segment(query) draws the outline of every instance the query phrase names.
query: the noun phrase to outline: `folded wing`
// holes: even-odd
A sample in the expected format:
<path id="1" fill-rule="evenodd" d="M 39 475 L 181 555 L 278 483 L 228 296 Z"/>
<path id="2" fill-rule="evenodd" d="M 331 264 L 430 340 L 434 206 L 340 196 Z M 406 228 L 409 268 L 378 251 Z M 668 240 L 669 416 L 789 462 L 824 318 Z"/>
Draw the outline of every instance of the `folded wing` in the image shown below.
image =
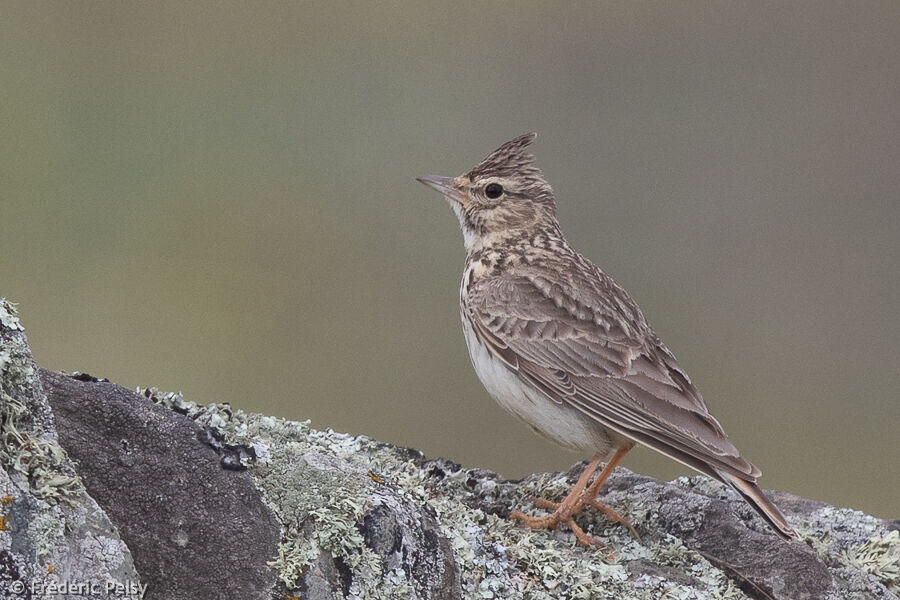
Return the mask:
<path id="1" fill-rule="evenodd" d="M 785 537 L 793 534 L 780 512 L 765 497 L 754 482 L 761 472 L 741 455 L 727 437 L 719 422 L 710 414 L 702 398 L 669 351 L 648 326 L 636 304 L 619 285 L 596 268 L 566 268 L 562 265 L 551 274 L 539 267 L 519 268 L 515 274 L 475 280 L 467 290 L 464 312 L 482 343 L 523 379 L 546 394 L 554 402 L 569 404 L 608 428 L 656 450 L 695 469 L 732 485 Z"/>
<path id="2" fill-rule="evenodd" d="M 576 298 L 558 283 L 552 283 L 538 272 L 522 274 L 480 280 L 468 291 L 467 314 L 481 340 L 524 379 L 542 390 L 554 401 L 570 404 L 608 427 L 696 468 L 698 460 L 743 478 L 755 479 L 760 473 L 739 454 L 671 354 L 645 324 L 638 308 L 622 289 L 609 280 L 607 291 L 592 298 Z"/>

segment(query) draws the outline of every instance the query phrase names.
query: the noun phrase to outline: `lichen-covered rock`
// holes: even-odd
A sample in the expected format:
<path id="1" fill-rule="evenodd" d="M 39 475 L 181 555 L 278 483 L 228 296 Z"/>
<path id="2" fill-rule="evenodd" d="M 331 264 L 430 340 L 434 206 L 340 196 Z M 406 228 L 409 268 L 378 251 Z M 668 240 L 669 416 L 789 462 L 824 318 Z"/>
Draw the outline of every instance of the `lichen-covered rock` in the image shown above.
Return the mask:
<path id="1" fill-rule="evenodd" d="M 664 483 L 618 468 L 604 491 L 602 500 L 631 518 L 642 539 L 636 541 L 625 528 L 586 512 L 578 522 L 609 547 L 581 549 L 570 532 L 529 531 L 505 519 L 513 508 L 527 505 L 531 496 L 561 496 L 576 479 L 582 465 L 565 474 L 536 474 L 518 482 L 506 481 L 490 471 L 463 468 L 449 461 L 425 459 L 420 453 L 358 436 L 315 430 L 307 424 L 244 413 L 221 405 L 196 405 L 175 394 L 152 394 L 154 400 L 184 413 L 216 432 L 229 444 L 252 449 L 244 459 L 286 529 L 274 567 L 289 588 L 297 588 L 315 598 L 590 598 L 647 599 L 666 598 L 729 599 L 761 598 L 800 600 L 897 599 L 900 549 L 895 523 L 778 493 L 774 495 L 804 540 L 788 543 L 771 533 L 757 515 L 723 485 L 701 476 Z M 416 566 L 424 559 L 431 569 L 423 578 Z"/>
<path id="2" fill-rule="evenodd" d="M 144 588 L 135 570 L 129 550 L 103 511 L 86 492 L 73 466 L 59 445 L 53 417 L 14 307 L 4 299 L 0 300 L 0 465 L 0 598 L 70 598 L 95 590 L 100 593 L 130 590 L 138 593 Z"/>
<path id="3" fill-rule="evenodd" d="M 788 543 L 773 534 L 748 506 L 721 484 L 701 476 L 664 483 L 617 468 L 602 491 L 601 500 L 630 518 L 641 538 L 636 540 L 625 528 L 587 511 L 578 517 L 579 524 L 607 547 L 580 548 L 569 531 L 531 531 L 506 519 L 512 509 L 528 507 L 531 497 L 561 497 L 578 476 L 581 464 L 566 473 L 535 474 L 520 481 L 508 481 L 489 471 L 468 468 L 364 437 L 314 429 L 308 424 L 234 410 L 227 404 L 198 404 L 151 389 L 134 392 L 88 377 L 77 378 L 41 371 L 37 382 L 33 365 L 27 378 L 15 367 L 10 380 L 31 382 L 16 392 L 19 405 L 37 407 L 11 423 L 57 423 L 60 443 L 74 459 L 79 476 L 122 534 L 150 598 L 456 599 L 539 599 L 854 600 L 896 600 L 900 589 L 900 536 L 897 523 L 775 491 L 772 495 L 803 539 Z M 22 488 L 51 489 L 59 482 L 58 497 L 86 497 L 58 448 L 46 458 L 52 469 L 27 470 L 31 461 L 3 463 Z M 28 567 L 0 546 L 0 582 Z M 51 416 L 26 390 L 45 390 L 55 413 Z M 52 529 L 52 523 L 38 518 L 39 528 Z M 42 473 L 65 474 L 59 481 Z M 0 350 L 0 363 L 12 363 Z M 6 331 L 19 331 L 3 321 Z"/>
<path id="4" fill-rule="evenodd" d="M 275 582 L 275 575 L 265 564 L 274 554 L 279 535 L 279 525 L 266 505 L 248 472 L 224 467 L 205 430 L 185 416 L 164 408 L 125 388 L 89 377 L 76 378 L 41 370 L 41 377 L 55 415 L 61 444 L 72 458 L 88 491 L 104 509 L 133 554 L 134 564 L 147 588 L 145 600 L 210 600 L 239 598 L 243 600 L 268 599 Z"/>
<path id="5" fill-rule="evenodd" d="M 420 458 L 418 454 L 344 434 L 316 431 L 308 425 L 259 415 L 251 415 L 219 405 L 200 407 L 174 394 L 148 392 L 153 400 L 186 414 L 209 429 L 225 449 L 243 448 L 244 461 L 269 506 L 278 517 L 283 531 L 276 557 L 270 561 L 287 595 L 313 599 L 350 598 L 386 598 L 448 599 L 461 598 L 460 575 L 451 541 L 442 533 L 437 512 L 419 496 L 390 483 L 380 474 L 383 466 L 394 470 L 399 456 Z"/>

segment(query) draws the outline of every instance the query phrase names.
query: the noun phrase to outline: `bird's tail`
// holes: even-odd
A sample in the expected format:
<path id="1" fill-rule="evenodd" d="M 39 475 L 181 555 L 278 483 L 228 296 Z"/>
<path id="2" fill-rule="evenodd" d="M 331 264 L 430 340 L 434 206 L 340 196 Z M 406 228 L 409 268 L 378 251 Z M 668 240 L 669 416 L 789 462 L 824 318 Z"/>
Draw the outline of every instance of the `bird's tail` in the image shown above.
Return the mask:
<path id="1" fill-rule="evenodd" d="M 777 533 L 787 540 L 798 539 L 798 536 L 788 523 L 781 511 L 775 506 L 755 483 L 740 478 L 732 474 L 716 470 L 721 480 L 735 489 L 769 524 Z"/>

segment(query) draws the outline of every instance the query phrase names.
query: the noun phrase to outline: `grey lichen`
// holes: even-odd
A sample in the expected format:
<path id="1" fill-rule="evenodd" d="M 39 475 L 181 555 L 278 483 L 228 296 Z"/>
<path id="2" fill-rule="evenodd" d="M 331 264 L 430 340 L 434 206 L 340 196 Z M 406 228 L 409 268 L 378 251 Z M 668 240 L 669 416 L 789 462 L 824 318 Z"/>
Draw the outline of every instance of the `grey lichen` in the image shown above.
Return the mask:
<path id="1" fill-rule="evenodd" d="M 85 580 L 128 582 L 139 582 L 130 554 L 101 509 L 87 494 L 68 457 L 59 444 L 52 414 L 34 365 L 24 332 L 12 304 L 0 298 L 0 496 L 0 560 L 0 598 L 21 596 L 12 585 L 20 583 L 27 586 L 25 597 L 29 597 L 30 585 L 41 591 L 43 585 L 60 583 L 76 576 Z M 46 597 L 39 590 L 34 597 Z"/>
<path id="2" fill-rule="evenodd" d="M 705 477 L 681 477 L 668 485 L 619 470 L 614 475 L 603 501 L 629 518 L 644 537 L 638 542 L 625 528 L 591 513 L 583 513 L 578 523 L 607 546 L 581 549 L 569 531 L 530 531 L 506 519 L 511 508 L 527 507 L 532 496 L 558 497 L 571 486 L 576 473 L 538 474 L 519 482 L 507 481 L 488 471 L 464 468 L 444 460 L 428 461 L 418 452 L 383 444 L 369 438 L 313 429 L 310 424 L 246 413 L 224 404 L 197 405 L 176 394 L 161 394 L 152 389 L 151 398 L 215 430 L 225 443 L 251 448 L 255 457 L 245 460 L 267 502 L 282 522 L 283 534 L 277 558 L 271 563 L 289 590 L 305 586 L 309 597 L 420 598 L 423 585 L 409 567 L 392 559 L 366 533 L 367 522 L 380 505 L 391 504 L 389 512 L 402 513 L 402 506 L 413 506 L 433 514 L 442 536 L 448 541 L 458 572 L 458 598 L 594 599 L 641 600 L 658 599 L 746 600 L 751 597 L 792 598 L 793 571 L 769 579 L 765 574 L 752 581 L 720 556 L 715 563 L 710 555 L 685 544 L 724 508 L 738 514 L 738 532 L 746 530 L 750 544 L 767 544 L 795 560 L 816 561 L 808 546 L 815 548 L 829 569 L 810 573 L 809 577 L 830 576 L 833 582 L 819 580 L 819 591 L 812 596 L 824 600 L 877 598 L 896 600 L 898 564 L 898 533 L 887 531 L 885 522 L 855 511 L 816 504 L 802 516 L 791 516 L 792 523 L 807 540 L 789 552 L 765 530 L 765 524 L 724 486 Z M 347 573 L 344 590 L 333 576 L 330 580 L 322 557 L 332 557 Z M 308 587 L 329 579 L 332 590 Z"/>
<path id="3" fill-rule="evenodd" d="M 416 598 L 421 585 L 407 566 L 399 566 L 374 550 L 364 531 L 367 518 L 381 502 L 406 503 L 432 512 L 450 546 L 459 574 L 459 593 L 462 598 L 525 598 L 539 600 L 570 598 L 649 600 L 659 598 L 719 600 L 745 600 L 749 598 L 741 582 L 663 528 L 665 500 L 641 488 L 664 485 L 645 478 L 626 491 L 609 493 L 606 500 L 647 535 L 639 542 L 623 527 L 587 513 L 578 521 L 607 547 L 579 548 L 568 531 L 530 531 L 504 518 L 512 507 L 527 506 L 530 497 L 562 495 L 572 482 L 572 473 L 534 475 L 520 482 L 506 481 L 489 472 L 463 468 L 446 461 L 429 461 L 416 452 L 383 444 L 369 438 L 313 429 L 308 422 L 296 422 L 234 410 L 225 404 L 196 405 L 177 394 L 162 394 L 151 389 L 152 398 L 215 430 L 229 444 L 251 448 L 256 458 L 245 460 L 266 500 L 282 523 L 283 537 L 273 564 L 288 589 L 298 589 L 313 571 L 322 574 L 321 557 L 333 557 L 347 573 L 345 589 L 332 591 L 347 598 Z M 830 515 L 822 509 L 809 520 L 794 523 L 803 531 L 826 531 L 828 527 L 854 527 L 856 544 L 850 544 L 846 535 L 834 535 L 841 543 L 824 543 L 829 560 L 838 565 L 833 572 L 852 586 L 876 589 L 879 583 L 853 583 L 852 577 L 874 576 L 891 590 L 896 589 L 896 535 L 885 533 L 883 522 L 857 514 L 837 514 L 832 507 Z M 681 478 L 674 484 L 711 502 L 730 497 L 727 489 L 705 478 Z M 679 524 L 690 529 L 703 526 L 702 521 Z M 841 597 L 830 592 L 826 598 Z"/>
<path id="4" fill-rule="evenodd" d="M 900 592 L 900 531 L 893 530 L 884 534 L 875 535 L 861 544 L 849 547 L 842 553 L 848 563 L 857 567 L 861 570 L 871 574 L 878 578 L 890 590 L 896 593 Z"/>
<path id="5" fill-rule="evenodd" d="M 245 463 L 256 475 L 257 484 L 267 503 L 281 522 L 283 533 L 276 558 L 269 564 L 278 571 L 278 578 L 289 589 L 301 588 L 301 581 L 323 553 L 329 555 L 350 572 L 347 594 L 350 598 L 373 599 L 404 597 L 411 586 L 405 573 L 385 568 L 382 558 L 366 545 L 361 529 L 363 516 L 376 500 L 376 481 L 367 475 L 367 471 L 347 460 L 361 449 L 360 442 L 351 436 L 312 430 L 307 422 L 299 423 L 231 410 L 227 405 L 197 405 L 174 393 L 161 394 L 152 388 L 147 395 L 157 402 L 184 413 L 222 435 L 227 444 L 251 446 L 257 459 Z"/>
<path id="6" fill-rule="evenodd" d="M 47 559 L 51 556 L 54 548 L 64 533 L 63 529 L 64 521 L 60 519 L 56 511 L 41 511 L 31 519 L 27 525 L 29 531 L 28 537 L 33 540 L 33 548 L 36 559 L 41 562 L 50 563 Z"/>
<path id="7" fill-rule="evenodd" d="M 79 497 L 83 490 L 79 478 L 61 467 L 66 459 L 65 453 L 55 440 L 44 435 L 40 428 L 30 428 L 22 425 L 23 418 L 27 413 L 25 405 L 0 391 L 0 446 L 0 463 L 6 468 L 11 468 L 24 474 L 30 483 L 30 491 L 35 497 L 51 501 L 72 500 Z"/>
<path id="8" fill-rule="evenodd" d="M 490 514 L 461 502 L 451 488 L 462 488 L 471 477 L 469 471 L 459 470 L 444 477 L 433 492 L 422 495 L 438 509 L 444 533 L 453 541 L 463 578 L 464 597 L 478 598 L 531 598 L 537 600 L 561 598 L 606 599 L 630 598 L 651 600 L 666 594 L 672 598 L 699 598 L 743 600 L 747 597 L 733 586 L 729 579 L 696 553 L 683 547 L 677 539 L 669 536 L 661 542 L 648 547 L 636 542 L 625 529 L 596 519 L 594 533 L 608 546 L 585 549 L 576 547 L 574 535 L 568 532 L 533 531 L 523 528 L 496 514 Z M 488 502 L 515 505 L 526 505 L 528 497 L 554 490 L 565 491 L 571 484 L 562 474 L 549 478 L 545 476 L 529 478 L 518 485 L 493 479 L 480 480 L 475 486 Z M 679 568 L 687 566 L 693 575 L 689 582 L 674 581 L 665 576 L 636 575 L 626 566 L 633 561 L 648 561 L 654 564 Z M 434 485 L 427 471 L 407 462 L 397 483 L 411 490 L 424 490 Z"/>
<path id="9" fill-rule="evenodd" d="M 51 503 L 35 497 L 31 492 L 26 478 L 20 473 L 9 474 L 0 469 L 0 485 L 9 500 L 3 507 L 7 529 L 0 531 L 0 553 L 6 552 L 5 560 L 15 562 L 19 580 L 40 589 L 43 585 L 58 584 L 75 578 L 102 582 L 113 581 L 126 583 L 139 581 L 129 551 L 96 503 L 85 494 L 80 497 L 77 502 Z M 13 582 L 0 579 L 0 598 L 15 597 L 8 586 Z"/>
<path id="10" fill-rule="evenodd" d="M 0 325 L 11 330 L 15 330 L 22 331 L 23 329 L 19 321 L 16 305 L 5 298 L 0 298 Z"/>
<path id="11" fill-rule="evenodd" d="M 0 466 L 13 469 L 27 476 L 34 496 L 51 501 L 67 500 L 77 496 L 83 491 L 79 479 L 72 469 L 67 467 L 65 454 L 49 426 L 51 417 L 45 403 L 41 404 L 41 392 L 36 381 L 36 372 L 24 334 L 13 305 L 4 299 L 0 299 L 0 399 Z"/>

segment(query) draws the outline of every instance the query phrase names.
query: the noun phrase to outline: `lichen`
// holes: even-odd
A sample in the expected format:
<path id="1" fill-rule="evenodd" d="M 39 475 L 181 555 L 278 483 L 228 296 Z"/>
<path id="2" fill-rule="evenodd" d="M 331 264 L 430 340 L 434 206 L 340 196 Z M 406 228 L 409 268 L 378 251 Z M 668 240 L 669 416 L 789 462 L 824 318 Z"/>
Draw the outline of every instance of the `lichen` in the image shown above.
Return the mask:
<path id="1" fill-rule="evenodd" d="M 16 309 L 16 305 L 4 298 L 0 298 L 0 325 L 9 329 L 14 330 L 22 331 L 23 329 L 18 319 L 18 314 Z"/>
<path id="2" fill-rule="evenodd" d="M 282 539 L 279 543 L 276 557 L 266 563 L 276 571 L 278 580 L 290 589 L 296 587 L 296 582 L 302 578 L 306 571 L 320 554 L 320 550 L 315 541 L 316 540 L 303 538 L 298 532 L 290 529 L 284 529 Z"/>
<path id="3" fill-rule="evenodd" d="M 381 590 L 401 588 L 409 583 L 398 579 L 398 573 L 384 573 L 380 557 L 366 546 L 359 527 L 367 507 L 367 489 L 375 483 L 362 473 L 350 477 L 311 466 L 308 461 L 317 461 L 316 452 L 339 459 L 353 451 L 354 445 L 343 445 L 353 437 L 311 430 L 308 423 L 298 423 L 231 410 L 230 406 L 219 404 L 200 405 L 185 400 L 180 393 L 160 393 L 153 388 L 138 391 L 156 402 L 184 413 L 202 425 L 216 429 L 228 444 L 245 445 L 261 448 L 264 460 L 250 460 L 246 465 L 254 472 L 256 485 L 282 525 L 282 537 L 276 557 L 269 563 L 278 573 L 278 578 L 290 589 L 296 588 L 300 579 L 322 553 L 327 553 L 351 569 L 353 582 L 383 580 Z M 378 588 L 359 587 L 358 583 L 350 590 L 351 597 L 368 598 L 390 597 L 372 593 Z M 336 464 L 335 469 L 349 469 L 348 465 Z M 277 447 L 279 452 L 269 454 L 268 448 Z"/>
<path id="4" fill-rule="evenodd" d="M 471 476 L 464 470 L 435 479 L 419 461 L 399 456 L 399 451 L 366 438 L 311 428 L 309 422 L 296 422 L 245 413 L 222 404 L 197 405 L 176 394 L 138 389 L 147 396 L 217 430 L 228 444 L 255 445 L 265 449 L 265 460 L 249 466 L 257 477 L 257 485 L 283 525 L 283 538 L 272 564 L 287 587 L 295 586 L 323 550 L 340 559 L 353 570 L 349 595 L 353 598 L 403 598 L 412 584 L 404 570 L 384 570 L 380 557 L 367 548 L 359 528 L 373 480 L 364 475 L 372 471 L 398 495 L 420 505 L 427 503 L 434 509 L 443 534 L 450 541 L 459 567 L 463 598 L 527 598 L 537 600 L 561 598 L 658 598 L 667 592 L 669 598 L 731 600 L 742 600 L 746 598 L 720 570 L 684 547 L 674 538 L 648 549 L 635 541 L 624 528 L 596 519 L 593 533 L 617 549 L 611 559 L 609 548 L 575 549 L 575 537 L 569 532 L 534 532 L 461 501 L 459 492 Z M 547 475 L 523 481 L 518 485 L 481 478 L 472 492 L 482 501 L 522 505 L 528 496 L 562 494 L 571 485 L 563 475 Z M 699 594 L 689 586 L 660 577 L 633 577 L 624 564 L 640 558 L 687 569 L 706 591 Z M 341 474 L 329 479 L 324 469 L 310 468 L 308 460 L 323 461 L 330 456 L 337 462 L 325 466 Z M 627 512 L 642 519 L 646 512 L 639 506 Z M 583 555 L 583 560 L 571 560 L 572 552 Z"/>
<path id="5" fill-rule="evenodd" d="M 527 507 L 530 497 L 560 497 L 573 484 L 568 473 L 533 475 L 520 482 L 508 482 L 490 472 L 464 468 L 445 461 L 428 461 L 417 452 L 382 444 L 368 438 L 312 428 L 309 422 L 296 422 L 234 410 L 226 404 L 197 405 L 179 395 L 139 390 L 149 397 L 217 430 L 225 443 L 252 447 L 257 458 L 246 461 L 264 498 L 282 523 L 283 537 L 272 565 L 278 571 L 280 580 L 293 589 L 324 555 L 336 557 L 351 570 L 349 598 L 381 599 L 416 596 L 421 587 L 404 569 L 387 568 L 379 555 L 368 548 L 360 524 L 381 493 L 432 510 L 457 562 L 463 598 L 549 600 L 567 598 L 650 600 L 660 598 L 686 600 L 748 600 L 746 596 L 724 572 L 659 525 L 659 506 L 634 489 L 606 495 L 612 507 L 650 535 L 639 543 L 627 529 L 589 511 L 579 517 L 579 524 L 607 547 L 579 548 L 567 528 L 550 532 L 529 530 L 504 518 L 511 508 Z M 851 548 L 845 560 L 895 586 L 897 536 L 885 536 Z M 830 508 L 830 513 L 822 512 L 800 529 L 826 531 L 828 526 L 850 528 L 860 542 L 873 536 L 879 522 Z M 722 487 L 703 478 L 683 478 L 674 484 L 715 498 L 725 493 Z M 832 559 L 844 547 L 821 541 L 824 552 Z"/>
<path id="6" fill-rule="evenodd" d="M 31 493 L 36 497 L 47 501 L 73 500 L 81 495 L 83 489 L 79 478 L 62 470 L 61 466 L 67 459 L 64 451 L 56 441 L 44 435 L 40 427 L 26 427 L 23 423 L 28 413 L 27 406 L 0 390 L 0 463 L 6 468 L 11 468 L 25 475 L 30 483 Z"/>
<path id="7" fill-rule="evenodd" d="M 38 561 L 42 561 L 50 556 L 55 547 L 64 536 L 64 522 L 55 511 L 45 511 L 34 516 L 28 525 L 30 531 L 29 538 L 33 540 L 34 545 L 35 555 Z"/>
<path id="8" fill-rule="evenodd" d="M 40 403 L 29 404 L 29 399 L 37 399 L 40 388 L 36 381 L 37 374 L 14 307 L 7 299 L 0 299 L 0 329 L 2 333 L 0 349 L 0 465 L 7 469 L 11 468 L 25 475 L 28 479 L 33 496 L 49 501 L 70 500 L 80 495 L 82 489 L 79 478 L 62 466 L 66 461 L 65 453 L 53 435 L 44 430 L 44 418 L 50 414 L 44 405 L 45 413 L 40 413 Z"/>
<path id="9" fill-rule="evenodd" d="M 873 536 L 861 544 L 850 547 L 844 551 L 843 556 L 848 563 L 876 577 L 890 590 L 895 593 L 900 592 L 900 531 L 894 530 L 885 534 Z"/>

